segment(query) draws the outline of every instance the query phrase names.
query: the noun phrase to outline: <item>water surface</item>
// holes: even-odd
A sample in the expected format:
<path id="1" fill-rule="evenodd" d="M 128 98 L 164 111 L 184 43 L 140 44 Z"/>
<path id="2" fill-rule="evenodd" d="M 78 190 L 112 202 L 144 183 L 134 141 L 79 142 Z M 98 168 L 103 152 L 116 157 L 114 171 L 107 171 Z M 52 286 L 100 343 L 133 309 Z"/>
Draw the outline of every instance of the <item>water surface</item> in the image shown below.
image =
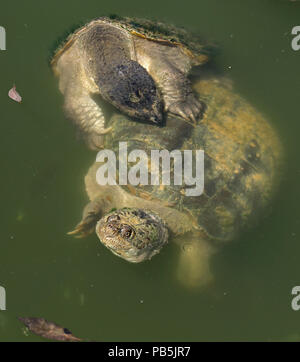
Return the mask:
<path id="1" fill-rule="evenodd" d="M 300 182 L 299 151 L 299 98 L 300 90 L 299 69 L 300 51 L 296 52 L 290 48 L 292 26 L 299 25 L 300 3 L 280 0 L 223 1 L 219 0 L 183 1 L 120 1 L 34 1 L 18 2 L 1 3 L 0 24 L 7 30 L 7 51 L 0 51 L 0 66 L 1 72 L 0 95 L 1 116 L 0 131 L 1 176 L 0 283 L 7 290 L 7 311 L 0 311 L 0 341 L 41 341 L 40 337 L 26 334 L 15 316 L 40 316 L 66 326 L 79 336 L 102 341 L 165 341 L 300 340 L 300 313 L 291 309 L 291 288 L 300 284 L 298 256 L 300 252 L 299 186 Z M 83 185 L 83 178 L 95 155 L 76 139 L 75 131 L 62 112 L 62 97 L 47 62 L 50 49 L 55 40 L 72 25 L 102 15 L 111 13 L 143 17 L 154 17 L 187 27 L 220 44 L 220 51 L 215 60 L 216 66 L 233 79 L 239 92 L 264 114 L 278 130 L 286 152 L 286 166 L 281 188 L 270 215 L 263 218 L 259 226 L 222 250 L 213 260 L 215 283 L 203 291 L 188 291 L 178 284 L 174 277 L 178 254 L 176 246 L 171 244 L 149 263 L 134 266 L 114 256 L 101 245 L 95 235 L 82 239 L 69 238 L 66 234 L 79 219 L 81 209 L 87 201 Z M 7 92 L 15 82 L 24 100 L 21 105 L 7 98 Z"/>

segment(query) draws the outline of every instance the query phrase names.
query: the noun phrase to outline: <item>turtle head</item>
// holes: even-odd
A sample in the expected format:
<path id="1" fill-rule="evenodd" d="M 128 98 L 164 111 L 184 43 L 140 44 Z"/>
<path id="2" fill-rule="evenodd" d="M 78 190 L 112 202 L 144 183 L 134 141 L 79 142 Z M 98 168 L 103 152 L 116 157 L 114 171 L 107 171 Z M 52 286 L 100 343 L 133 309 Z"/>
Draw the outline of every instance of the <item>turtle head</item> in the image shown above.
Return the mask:
<path id="1" fill-rule="evenodd" d="M 120 64 L 119 64 L 114 67 L 109 81 L 110 85 L 106 92 L 107 100 L 113 104 L 117 108 L 124 113 L 138 121 L 160 125 L 163 123 L 163 105 L 162 98 L 157 88 L 153 79 L 147 71 L 139 64 L 135 61 L 129 60 Z"/>
<path id="2" fill-rule="evenodd" d="M 162 247 L 167 243 L 168 237 L 168 229 L 158 215 L 146 210 L 125 208 L 111 212 L 100 219 L 96 226 L 96 232 L 101 242 L 116 255 L 130 262 L 136 263 L 150 259 L 161 250 Z"/>

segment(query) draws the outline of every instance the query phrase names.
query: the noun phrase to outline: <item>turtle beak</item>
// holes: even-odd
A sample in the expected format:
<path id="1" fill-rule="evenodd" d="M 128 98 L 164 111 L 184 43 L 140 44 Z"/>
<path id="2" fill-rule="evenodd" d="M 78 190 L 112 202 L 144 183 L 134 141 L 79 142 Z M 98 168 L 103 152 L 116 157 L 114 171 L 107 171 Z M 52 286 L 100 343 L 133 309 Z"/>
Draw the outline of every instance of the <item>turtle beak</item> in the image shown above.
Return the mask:
<path id="1" fill-rule="evenodd" d="M 153 104 L 152 108 L 148 115 L 148 120 L 152 123 L 156 125 L 161 126 L 163 122 L 163 106 L 161 102 L 156 102 L 158 103 Z"/>
<path id="2" fill-rule="evenodd" d="M 155 114 L 151 115 L 149 119 L 151 123 L 154 123 L 156 125 L 161 125 L 163 120 L 163 117 L 161 113 L 157 114 Z"/>

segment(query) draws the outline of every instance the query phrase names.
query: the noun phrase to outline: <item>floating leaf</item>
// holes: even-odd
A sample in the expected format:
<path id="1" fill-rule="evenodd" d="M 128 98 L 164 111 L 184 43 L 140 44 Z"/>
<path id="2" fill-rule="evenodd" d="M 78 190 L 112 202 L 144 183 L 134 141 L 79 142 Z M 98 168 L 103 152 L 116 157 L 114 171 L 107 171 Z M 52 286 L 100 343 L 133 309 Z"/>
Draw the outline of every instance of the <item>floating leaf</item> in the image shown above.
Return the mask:
<path id="1" fill-rule="evenodd" d="M 64 328 L 52 322 L 47 321 L 43 318 L 34 318 L 36 317 L 27 318 L 19 317 L 18 319 L 33 333 L 40 336 L 48 339 L 64 341 L 71 341 L 78 342 L 82 340 L 76 337 L 66 328 Z"/>
<path id="2" fill-rule="evenodd" d="M 18 92 L 17 93 L 16 87 L 15 85 L 9 90 L 8 95 L 9 97 L 15 101 L 20 103 L 22 100 L 22 98 Z"/>

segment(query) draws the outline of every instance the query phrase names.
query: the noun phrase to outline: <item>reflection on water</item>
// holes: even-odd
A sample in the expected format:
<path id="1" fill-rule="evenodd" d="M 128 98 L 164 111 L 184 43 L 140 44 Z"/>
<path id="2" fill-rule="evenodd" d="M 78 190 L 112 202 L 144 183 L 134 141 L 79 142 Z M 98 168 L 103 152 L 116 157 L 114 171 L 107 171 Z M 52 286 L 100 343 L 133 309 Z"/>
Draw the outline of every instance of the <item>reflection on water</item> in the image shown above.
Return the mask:
<path id="1" fill-rule="evenodd" d="M 1 5 L 1 24 L 7 31 L 7 50 L 0 52 L 2 120 L 1 124 L 2 186 L 0 285 L 5 286 L 7 297 L 7 310 L 0 313 L 0 340 L 31 341 L 41 339 L 36 336 L 25 336 L 16 317 L 24 315 L 38 316 L 66 325 L 81 336 L 95 340 L 292 340 L 298 339 L 300 313 L 291 310 L 291 289 L 299 283 L 299 195 L 298 108 L 299 83 L 295 75 L 300 53 L 291 49 L 291 29 L 298 24 L 299 3 L 287 1 L 246 1 L 242 4 L 233 0 L 222 3 L 216 0 L 199 2 L 155 1 L 141 5 L 136 1 L 115 3 L 92 1 L 85 5 L 80 1 L 65 2 L 53 1 L 41 4 L 32 0 L 18 6 L 17 14 L 12 3 Z M 202 292 L 188 291 L 180 286 L 171 272 L 177 266 L 179 249 L 175 244 L 170 244 L 150 262 L 133 265 L 115 257 L 101 245 L 95 234 L 81 241 L 65 236 L 78 219 L 78 213 L 87 202 L 82 180 L 95 155 L 76 139 L 75 132 L 62 113 L 62 98 L 57 89 L 57 84 L 47 64 L 48 52 L 55 39 L 74 23 L 89 20 L 106 13 L 147 17 L 152 16 L 187 26 L 212 41 L 219 42 L 221 50 L 214 62 L 218 69 L 233 79 L 239 92 L 264 114 L 278 130 L 286 151 L 286 167 L 280 192 L 274 201 L 271 214 L 263 217 L 259 226 L 243 234 L 237 242 L 230 244 L 214 257 L 212 270 L 216 280 Z M 15 82 L 24 100 L 19 104 L 12 102 L 6 94 Z"/>

